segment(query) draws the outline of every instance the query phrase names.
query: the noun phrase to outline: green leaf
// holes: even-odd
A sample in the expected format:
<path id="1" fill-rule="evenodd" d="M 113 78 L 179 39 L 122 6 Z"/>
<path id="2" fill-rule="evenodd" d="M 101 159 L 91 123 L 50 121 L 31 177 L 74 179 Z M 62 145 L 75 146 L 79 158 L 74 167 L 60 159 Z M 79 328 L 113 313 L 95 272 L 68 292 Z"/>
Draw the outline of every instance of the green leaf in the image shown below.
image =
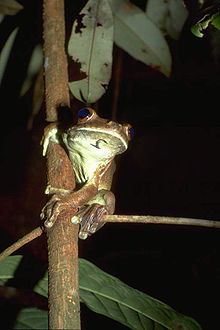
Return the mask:
<path id="1" fill-rule="evenodd" d="M 161 31 L 146 15 L 143 11 L 131 3 L 127 0 L 109 0 L 113 11 L 115 22 L 115 30 L 114 39 L 116 44 L 136 59 L 160 71 L 167 76 L 169 76 L 171 71 L 171 55 L 166 41 Z"/>
<path id="2" fill-rule="evenodd" d="M 47 329 L 48 327 L 48 315 L 47 311 L 42 310 L 35 308 L 25 308 L 21 310 L 17 316 L 16 322 L 13 328 L 16 329 Z"/>
<path id="3" fill-rule="evenodd" d="M 217 3 L 217 4 L 212 5 L 204 8 L 198 12 L 197 16 L 198 17 L 194 19 L 195 23 L 193 24 L 191 28 L 191 32 L 196 36 L 201 38 L 204 34 L 204 30 L 207 29 L 210 23 L 214 26 L 219 29 L 219 22 L 220 8 L 220 4 Z"/>
<path id="4" fill-rule="evenodd" d="M 168 35 L 174 39 L 178 39 L 188 15 L 188 12 L 184 5 L 182 0 L 148 0 L 146 7 L 146 14 L 155 24 L 162 32 L 164 35 Z"/>
<path id="5" fill-rule="evenodd" d="M 0 277 L 1 283 L 5 283 L 8 280 L 14 277 L 14 274 L 22 258 L 22 256 L 20 255 L 15 255 L 17 256 L 12 256 L 8 257 L 2 261 L 0 263 Z"/>
<path id="6" fill-rule="evenodd" d="M 71 36 L 68 45 L 68 52 L 74 61 L 80 68 L 79 76 L 78 80 L 71 81 L 69 84 L 72 94 L 78 99 L 84 102 L 93 103 L 97 101 L 105 92 L 111 76 L 112 60 L 113 38 L 113 19 L 112 12 L 107 0 L 89 0 L 78 16 L 73 25 Z"/>
<path id="7" fill-rule="evenodd" d="M 211 23 L 213 26 L 219 30 L 220 30 L 220 13 L 219 13 L 217 14 L 216 14 Z"/>
<path id="8" fill-rule="evenodd" d="M 196 24 L 191 27 L 191 30 L 194 35 L 200 38 L 202 38 L 204 35 L 204 30 L 208 27 L 210 22 L 213 20 L 214 16 L 215 15 L 205 15 L 204 17 L 199 20 Z"/>
<path id="9" fill-rule="evenodd" d="M 19 11 L 23 9 L 23 6 L 21 4 L 14 0 L 0 0 L 0 14 L 5 15 L 14 15 L 18 13 Z"/>
<path id="10" fill-rule="evenodd" d="M 43 54 L 41 45 L 37 45 L 33 50 L 32 55 L 31 55 L 25 79 L 21 88 L 20 95 L 21 96 L 23 96 L 30 88 L 33 82 L 34 78 L 40 70 L 42 68 L 43 62 Z"/>
<path id="11" fill-rule="evenodd" d="M 141 329 L 151 329 L 164 330 L 166 329 L 197 330 L 201 329 L 198 323 L 192 319 L 177 312 L 167 305 L 135 289 L 130 287 L 118 279 L 106 273 L 91 263 L 83 259 L 79 259 L 80 273 L 80 293 L 81 301 L 86 304 L 89 308 L 97 313 L 107 316 L 123 324 L 132 329 L 138 330 Z M 21 258 L 20 256 L 6 258 L 0 265 L 0 278 L 4 278 L 3 273 L 7 274 L 7 278 L 11 278 Z M 42 278 L 35 288 L 35 292 L 47 296 L 48 284 L 47 274 Z M 1 269 L 3 264 L 4 272 Z M 29 317 L 32 317 L 31 312 Z"/>
<path id="12" fill-rule="evenodd" d="M 47 272 L 43 275 L 45 276 L 41 279 L 39 281 L 36 285 L 34 289 L 35 292 L 47 298 L 48 296 L 48 272 Z"/>
<path id="13" fill-rule="evenodd" d="M 82 301 L 91 309 L 96 312 L 116 320 L 130 328 L 135 330 L 142 329 L 168 329 L 197 330 L 201 329 L 196 321 L 177 312 L 167 305 L 137 290 L 130 287 L 122 282 L 118 279 L 104 272 L 86 260 L 80 259 L 80 296 Z"/>
<path id="14" fill-rule="evenodd" d="M 47 311 L 36 309 L 38 308 L 25 308 L 21 310 L 17 316 L 16 322 L 14 328 L 15 329 L 47 329 L 48 321 L 48 315 Z M 8 257 L 2 261 L 0 263 L 0 278 L 1 284 L 4 284 L 7 280 L 12 279 L 17 268 L 23 256 L 19 255 L 15 255 L 17 256 L 12 256 Z M 47 289 L 48 285 L 48 282 L 47 275 L 46 273 L 44 278 L 45 280 L 44 285 Z M 42 279 L 40 282 L 44 281 Z M 48 289 L 44 290 L 48 291 Z"/>
<path id="15" fill-rule="evenodd" d="M 3 48 L 0 53 L 0 85 L 3 77 L 6 67 L 10 53 L 18 31 L 18 28 L 15 28 L 10 35 L 7 40 Z"/>

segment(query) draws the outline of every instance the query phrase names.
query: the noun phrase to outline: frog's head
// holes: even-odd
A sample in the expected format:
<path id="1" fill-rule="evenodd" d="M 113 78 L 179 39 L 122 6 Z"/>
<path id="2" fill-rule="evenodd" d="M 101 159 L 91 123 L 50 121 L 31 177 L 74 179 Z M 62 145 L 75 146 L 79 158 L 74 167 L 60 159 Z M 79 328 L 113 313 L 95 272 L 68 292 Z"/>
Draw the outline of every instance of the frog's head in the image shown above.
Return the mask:
<path id="1" fill-rule="evenodd" d="M 123 153 L 127 148 L 130 140 L 133 134 L 133 128 L 128 124 L 120 124 L 106 119 L 100 118 L 94 110 L 90 108 L 82 108 L 78 113 L 78 120 L 77 124 L 69 129 L 66 134 L 66 144 L 70 153 L 76 151 L 80 152 L 81 155 L 87 158 L 96 158 L 97 161 L 113 158 L 115 155 Z"/>

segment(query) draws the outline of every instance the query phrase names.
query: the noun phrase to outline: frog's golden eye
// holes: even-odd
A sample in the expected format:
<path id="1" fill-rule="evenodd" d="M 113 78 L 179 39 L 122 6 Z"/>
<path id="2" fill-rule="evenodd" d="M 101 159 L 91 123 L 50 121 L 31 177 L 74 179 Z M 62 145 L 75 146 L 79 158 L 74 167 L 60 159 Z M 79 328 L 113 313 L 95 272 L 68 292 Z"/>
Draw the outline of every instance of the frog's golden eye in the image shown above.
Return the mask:
<path id="1" fill-rule="evenodd" d="M 78 115 L 78 120 L 81 122 L 88 120 L 91 116 L 92 117 L 93 114 L 92 109 L 87 108 L 83 108 L 79 110 Z"/>

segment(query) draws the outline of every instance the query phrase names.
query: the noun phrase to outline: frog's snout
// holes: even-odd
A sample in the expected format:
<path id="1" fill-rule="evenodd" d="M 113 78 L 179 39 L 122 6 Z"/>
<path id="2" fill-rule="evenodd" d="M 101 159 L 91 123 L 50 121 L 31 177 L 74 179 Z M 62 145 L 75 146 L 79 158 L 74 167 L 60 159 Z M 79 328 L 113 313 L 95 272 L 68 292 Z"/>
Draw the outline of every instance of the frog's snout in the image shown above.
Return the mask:
<path id="1" fill-rule="evenodd" d="M 113 129 L 119 129 L 123 126 L 120 124 L 115 122 L 110 120 L 110 121 L 107 122 L 107 125 L 111 127 L 111 129 L 115 130 Z"/>

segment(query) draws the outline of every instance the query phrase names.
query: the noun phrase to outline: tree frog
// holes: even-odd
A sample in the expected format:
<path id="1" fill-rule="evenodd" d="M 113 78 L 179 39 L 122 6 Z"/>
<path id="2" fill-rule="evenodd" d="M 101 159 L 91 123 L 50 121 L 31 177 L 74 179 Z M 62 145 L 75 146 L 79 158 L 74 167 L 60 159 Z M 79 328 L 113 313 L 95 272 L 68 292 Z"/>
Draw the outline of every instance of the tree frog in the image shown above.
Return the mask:
<path id="1" fill-rule="evenodd" d="M 126 151 L 129 142 L 133 134 L 133 128 L 128 124 L 120 124 L 116 122 L 98 117 L 100 116 L 90 107 L 81 109 L 78 113 L 78 123 L 63 133 L 59 132 L 57 125 L 54 124 L 47 130 L 43 139 L 43 155 L 46 154 L 49 142 L 62 143 L 66 149 L 75 174 L 76 190 L 63 192 L 57 192 L 44 207 L 41 213 L 41 218 L 45 220 L 45 227 L 51 227 L 62 210 L 68 207 L 77 207 L 77 212 L 72 218 L 72 223 L 80 223 L 79 238 L 84 239 L 95 232 L 103 225 L 100 221 L 105 214 L 113 214 L 115 209 L 115 199 L 114 194 L 110 191 L 115 167 L 114 157 Z M 54 192 L 50 186 L 48 193 Z M 93 198 L 91 198 L 91 189 L 93 192 Z"/>

